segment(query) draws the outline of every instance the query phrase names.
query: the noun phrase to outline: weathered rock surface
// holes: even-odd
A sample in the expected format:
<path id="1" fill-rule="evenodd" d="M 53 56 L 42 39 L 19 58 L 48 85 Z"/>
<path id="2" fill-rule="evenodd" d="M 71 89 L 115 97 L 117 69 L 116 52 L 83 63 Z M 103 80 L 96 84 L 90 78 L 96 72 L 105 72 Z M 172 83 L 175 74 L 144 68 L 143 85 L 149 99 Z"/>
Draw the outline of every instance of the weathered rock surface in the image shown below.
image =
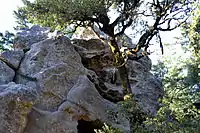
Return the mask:
<path id="1" fill-rule="evenodd" d="M 27 52 L 20 66 L 19 71 L 19 72 L 29 76 L 37 78 L 37 90 L 38 88 L 41 92 L 40 99 L 40 103 L 38 106 L 42 107 L 44 109 L 55 110 L 65 97 L 65 93 L 66 95 L 70 89 L 76 82 L 79 75 L 85 74 L 86 69 L 83 66 L 81 62 L 80 56 L 75 52 L 73 45 L 71 45 L 70 40 L 65 37 L 63 37 L 57 40 L 48 39 L 38 43 L 33 44 L 30 51 Z M 18 75 L 16 79 L 17 83 L 25 84 L 29 84 L 28 79 Z"/>
<path id="2" fill-rule="evenodd" d="M 18 69 L 20 62 L 24 55 L 24 52 L 22 51 L 12 51 L 8 50 L 10 51 L 6 51 L 2 53 L 1 52 L 1 57 L 5 58 L 8 62 L 12 64 L 12 66 L 16 69 Z"/>
<path id="3" fill-rule="evenodd" d="M 29 115 L 29 118 L 28 123 L 24 131 L 26 133 L 77 133 L 77 127 L 78 123 L 77 120 L 73 120 L 71 115 L 67 112 L 59 111 L 52 112 L 48 111 L 42 111 L 38 109 L 35 108 Z"/>
<path id="4" fill-rule="evenodd" d="M 72 42 L 75 47 L 76 51 L 81 55 L 83 65 L 90 69 L 95 70 L 95 72 L 99 71 L 96 69 L 101 69 L 109 64 L 110 64 L 111 67 L 113 64 L 113 57 L 110 51 L 110 50 L 109 46 L 102 42 L 101 40 L 97 39 L 84 40 L 80 39 L 74 39 Z"/>
<path id="5" fill-rule="evenodd" d="M 43 27 L 37 26 L 39 25 L 35 25 L 33 26 L 29 29 L 30 28 L 24 28 L 20 30 L 16 33 L 16 39 L 14 40 L 14 44 L 18 44 L 19 46 L 19 44 L 24 45 L 30 48 L 32 44 L 39 42 L 48 38 L 48 33 L 50 32 L 50 28 Z"/>
<path id="6" fill-rule="evenodd" d="M 37 99 L 37 92 L 33 89 L 24 85 L 18 84 L 14 84 L 16 83 L 12 82 L 6 85 L 0 85 L 0 133 L 23 133 L 27 123 L 27 116 L 30 112 L 32 109 L 33 104 L 35 104 L 35 102 Z"/>
<path id="7" fill-rule="evenodd" d="M 6 84 L 12 81 L 13 81 L 13 79 L 15 75 L 15 73 L 13 69 L 12 69 L 4 63 L 5 62 L 0 61 L 0 86 L 2 84 Z"/>
<path id="8" fill-rule="evenodd" d="M 119 128 L 126 132 L 130 132 L 129 126 L 129 121 L 122 116 L 116 104 L 113 103 L 107 100 L 106 100 L 100 95 L 99 94 L 94 85 L 86 76 L 80 76 L 77 83 L 69 92 L 67 96 L 67 100 L 59 107 L 59 110 L 66 111 L 72 115 L 74 119 L 78 120 L 82 119 L 86 121 L 91 121 L 99 120 L 106 123 L 111 125 L 116 128 Z M 113 118 L 113 114 L 115 114 L 114 116 Z"/>
<path id="9" fill-rule="evenodd" d="M 13 46 L 14 50 L 19 50 L 28 49 L 30 48 L 32 44 L 40 42 L 48 38 L 53 38 L 63 33 L 60 32 L 55 30 L 54 32 L 51 32 L 51 29 L 47 27 L 42 27 L 38 25 L 34 25 L 30 28 L 25 28 L 18 30 L 18 32 L 16 34 L 16 39 L 15 37 Z"/>
<path id="10" fill-rule="evenodd" d="M 161 82 L 154 76 L 149 72 L 151 68 L 151 60 L 147 57 L 146 57 L 136 61 L 128 61 L 127 66 L 129 73 L 129 77 L 132 89 L 133 94 L 135 94 L 135 98 L 140 105 L 147 114 L 155 116 L 157 111 L 158 110 L 160 106 L 158 102 L 158 99 L 162 97 L 164 93 L 163 91 Z"/>

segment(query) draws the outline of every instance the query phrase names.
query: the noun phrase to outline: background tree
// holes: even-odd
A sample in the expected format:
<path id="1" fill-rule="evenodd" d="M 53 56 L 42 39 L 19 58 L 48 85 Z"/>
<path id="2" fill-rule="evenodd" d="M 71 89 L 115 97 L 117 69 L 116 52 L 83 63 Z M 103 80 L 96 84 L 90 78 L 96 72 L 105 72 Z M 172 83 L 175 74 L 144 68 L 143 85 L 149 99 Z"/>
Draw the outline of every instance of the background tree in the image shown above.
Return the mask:
<path id="1" fill-rule="evenodd" d="M 14 34 L 7 31 L 4 33 L 4 34 L 0 32 L 0 52 L 7 50 L 8 50 L 8 45 L 9 47 L 12 43 L 13 45 L 14 35 Z"/>
<path id="2" fill-rule="evenodd" d="M 124 90 L 124 94 L 131 94 L 131 89 L 128 77 L 126 68 L 124 64 L 124 59 L 121 52 L 117 42 L 116 37 L 122 35 L 128 27 L 132 27 L 134 31 L 134 26 L 141 22 L 139 18 L 143 17 L 148 18 L 153 18 L 154 22 L 152 25 L 148 25 L 149 20 L 143 21 L 143 27 L 140 31 L 142 34 L 137 43 L 136 48 L 131 50 L 134 56 L 128 57 L 132 59 L 137 60 L 147 54 L 147 49 L 152 38 L 156 36 L 160 42 L 160 46 L 163 51 L 162 41 L 159 32 L 162 31 L 170 31 L 178 27 L 187 20 L 188 16 L 187 16 L 191 9 L 190 4 L 191 6 L 192 1 L 188 0 L 154 0 L 150 1 L 134 0 L 72 0 L 36 0 L 32 3 L 27 0 L 22 0 L 25 6 L 18 9 L 19 10 L 14 12 L 21 22 L 28 22 L 45 26 L 51 27 L 53 29 L 65 30 L 67 26 L 72 25 L 75 31 L 77 27 L 83 26 L 84 27 L 90 26 L 91 28 L 95 23 L 99 29 L 109 36 L 109 41 L 110 46 L 115 58 L 115 63 L 119 70 L 122 83 L 122 86 Z M 113 18 L 108 14 L 112 11 L 116 11 L 117 17 Z M 143 48 L 144 54 L 139 56 L 135 56 Z"/>
<path id="3" fill-rule="evenodd" d="M 147 121 L 147 125 L 150 125 L 151 132 L 190 132 L 197 133 L 200 129 L 199 127 L 200 121 L 200 65 L 199 67 L 200 61 L 199 50 L 200 30 L 198 30 L 200 27 L 200 6 L 198 5 L 195 11 L 193 11 L 192 19 L 185 25 L 183 27 L 183 38 L 181 38 L 182 46 L 182 53 L 179 55 L 176 54 L 172 57 L 168 57 L 156 67 L 154 67 L 154 71 L 156 71 L 156 75 L 162 78 L 166 94 L 162 100 L 163 106 L 159 111 L 157 117 Z"/>

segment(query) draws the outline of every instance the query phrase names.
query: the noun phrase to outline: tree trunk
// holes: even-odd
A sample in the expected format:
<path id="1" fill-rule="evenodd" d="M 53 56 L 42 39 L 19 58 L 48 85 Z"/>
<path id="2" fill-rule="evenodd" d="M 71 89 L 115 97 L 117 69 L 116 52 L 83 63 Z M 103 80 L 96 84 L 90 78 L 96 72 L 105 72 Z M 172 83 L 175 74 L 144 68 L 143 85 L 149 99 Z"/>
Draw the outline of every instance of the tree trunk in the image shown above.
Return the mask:
<path id="1" fill-rule="evenodd" d="M 122 66 L 118 68 L 120 74 L 121 84 L 122 82 L 123 93 L 124 95 L 131 94 L 132 94 L 132 92 L 129 80 L 128 75 L 128 73 L 125 65 Z"/>
<path id="2" fill-rule="evenodd" d="M 115 62 L 116 66 L 120 66 L 118 67 L 117 67 L 119 71 L 121 83 L 122 83 L 123 92 L 124 96 L 127 95 L 132 94 L 130 83 L 129 81 L 127 69 L 124 63 L 124 58 L 123 58 L 119 48 L 117 44 L 117 41 L 114 39 L 113 38 L 110 42 L 110 46 L 113 54 L 114 54 Z"/>

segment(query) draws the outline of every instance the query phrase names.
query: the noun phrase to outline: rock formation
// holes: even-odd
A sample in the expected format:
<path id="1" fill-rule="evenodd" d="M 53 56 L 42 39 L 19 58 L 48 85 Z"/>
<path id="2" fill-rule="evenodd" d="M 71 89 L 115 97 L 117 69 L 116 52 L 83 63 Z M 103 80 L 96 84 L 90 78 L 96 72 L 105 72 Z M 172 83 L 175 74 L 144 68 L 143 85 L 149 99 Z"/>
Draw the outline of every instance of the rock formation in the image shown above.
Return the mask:
<path id="1" fill-rule="evenodd" d="M 108 46 L 99 39 L 93 39 L 87 40 L 79 39 L 73 40 L 73 45 L 68 38 L 64 36 L 57 38 L 47 38 L 50 30 L 47 28 L 36 27 L 39 30 L 30 29 L 26 29 L 17 35 L 26 36 L 26 40 L 18 40 L 18 43 L 26 45 L 31 49 L 25 53 L 21 50 L 15 51 L 6 51 L 0 55 L 6 59 L 7 63 L 0 61 L 0 101 L 1 105 L 0 112 L 0 133 L 79 133 L 83 132 L 92 133 L 94 128 L 100 128 L 105 123 L 129 133 L 130 122 L 120 112 L 120 108 L 116 103 L 115 99 L 122 97 L 121 92 L 121 84 L 119 80 L 119 75 L 117 69 L 112 65 L 113 58 Z M 138 103 L 142 108 L 144 112 L 154 115 L 159 106 L 157 101 L 163 94 L 161 83 L 149 72 L 151 68 L 151 60 L 147 57 L 136 61 L 128 61 L 127 65 L 132 88 Z"/>

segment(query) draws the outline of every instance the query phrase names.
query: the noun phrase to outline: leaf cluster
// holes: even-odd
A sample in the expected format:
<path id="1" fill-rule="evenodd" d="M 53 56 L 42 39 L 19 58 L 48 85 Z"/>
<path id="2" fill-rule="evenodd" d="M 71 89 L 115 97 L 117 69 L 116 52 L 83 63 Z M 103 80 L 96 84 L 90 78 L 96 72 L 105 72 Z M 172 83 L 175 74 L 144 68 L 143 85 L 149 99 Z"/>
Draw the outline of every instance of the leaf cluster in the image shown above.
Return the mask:
<path id="1" fill-rule="evenodd" d="M 103 124 L 105 125 L 101 128 L 103 129 L 97 129 L 99 130 L 95 129 L 95 131 L 94 129 L 95 133 L 123 133 L 121 130 L 117 129 L 115 129 L 111 127 L 106 124 Z"/>
<path id="2" fill-rule="evenodd" d="M 0 32 L 0 51 L 4 51 L 8 49 L 4 46 L 8 46 L 14 43 L 14 39 L 15 35 L 13 33 L 6 31 L 4 34 Z"/>

